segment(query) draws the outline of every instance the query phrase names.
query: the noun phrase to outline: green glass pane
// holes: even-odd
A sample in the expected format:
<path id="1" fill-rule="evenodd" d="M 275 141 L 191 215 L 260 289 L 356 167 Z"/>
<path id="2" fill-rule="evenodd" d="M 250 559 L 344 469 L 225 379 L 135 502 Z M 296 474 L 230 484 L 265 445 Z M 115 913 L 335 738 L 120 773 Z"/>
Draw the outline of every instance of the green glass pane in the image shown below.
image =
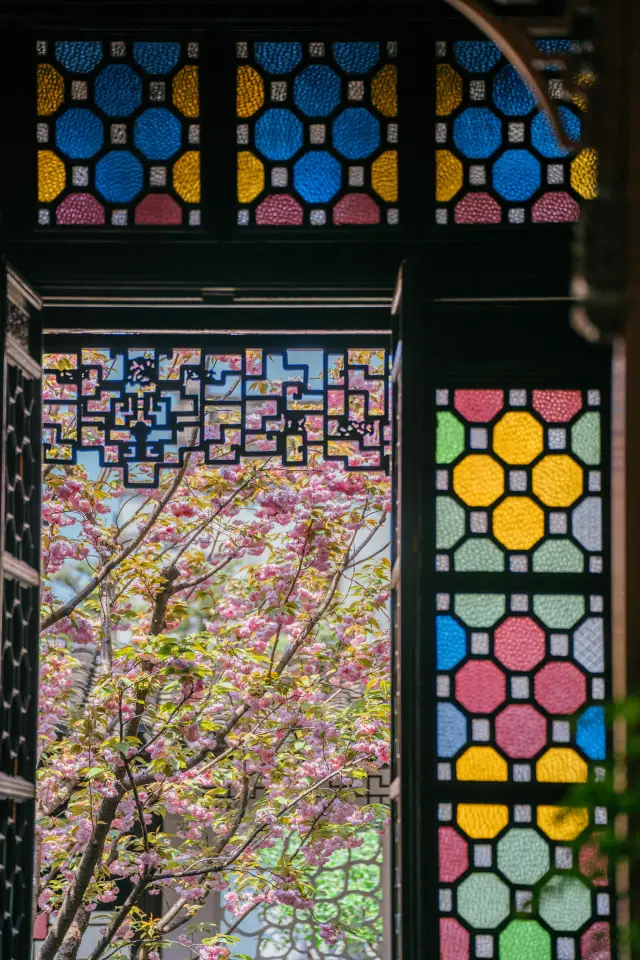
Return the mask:
<path id="1" fill-rule="evenodd" d="M 548 844 L 536 831 L 530 828 L 512 828 L 497 844 L 498 858 L 498 868 L 512 883 L 519 884 L 532 885 L 538 882 L 550 868 L 550 860 Z"/>
<path id="2" fill-rule="evenodd" d="M 550 934 L 536 922 L 532 920 L 513 920 L 501 933 L 499 939 L 499 952 L 500 960 L 552 960 Z"/>
<path id="3" fill-rule="evenodd" d="M 554 876 L 543 887 L 540 894 L 539 907 L 540 915 L 552 929 L 559 931 L 577 931 L 591 916 L 591 894 L 589 889 L 580 879 L 570 876 Z"/>
<path id="4" fill-rule="evenodd" d="M 464 427 L 454 414 L 448 411 L 441 411 L 437 414 L 436 463 L 444 464 L 453 462 L 463 451 L 465 442 Z"/>
<path id="5" fill-rule="evenodd" d="M 550 628 L 559 629 L 570 629 L 585 614 L 585 602 L 583 596 L 571 595 L 535 595 L 533 602 L 534 611 L 537 617 Z"/>
<path id="6" fill-rule="evenodd" d="M 567 539 L 560 539 L 556 540 L 549 540 L 533 553 L 533 571 L 537 573 L 545 572 L 576 573 L 584 572 L 584 556 L 577 546 Z"/>
<path id="7" fill-rule="evenodd" d="M 492 929 L 498 926 L 508 915 L 510 911 L 509 889 L 503 881 L 493 874 L 489 873 L 475 873 L 463 880 L 458 889 L 457 896 L 457 903 L 458 911 L 462 918 L 473 927 L 479 929 Z"/>
<path id="8" fill-rule="evenodd" d="M 449 549 L 465 534 L 465 512 L 462 506 L 450 497 L 436 497 L 436 548 L 441 549 Z"/>
<path id="9" fill-rule="evenodd" d="M 481 571 L 500 572 L 504 570 L 504 557 L 501 551 L 494 542 L 486 538 L 478 538 L 469 540 L 456 550 L 454 558 L 454 566 L 456 571 Z"/>
<path id="10" fill-rule="evenodd" d="M 506 608 L 506 602 L 504 594 L 455 594 L 454 606 L 455 614 L 470 627 L 481 627 L 488 628 L 494 625 L 504 615 Z"/>
<path id="11" fill-rule="evenodd" d="M 571 442 L 572 450 L 586 465 L 595 466 L 601 463 L 600 415 L 595 412 L 587 412 L 581 416 L 571 429 Z"/>

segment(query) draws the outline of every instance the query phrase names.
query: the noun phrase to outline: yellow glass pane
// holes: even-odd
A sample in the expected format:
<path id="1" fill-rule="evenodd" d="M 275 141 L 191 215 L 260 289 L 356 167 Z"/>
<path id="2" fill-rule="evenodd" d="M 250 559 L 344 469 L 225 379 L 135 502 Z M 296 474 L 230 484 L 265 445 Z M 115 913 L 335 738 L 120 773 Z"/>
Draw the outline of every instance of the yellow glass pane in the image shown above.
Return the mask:
<path id="1" fill-rule="evenodd" d="M 190 118 L 194 118 L 199 116 L 199 96 L 198 67 L 195 65 L 187 65 L 180 70 L 173 80 L 173 101 L 175 106 L 186 116 Z"/>
<path id="2" fill-rule="evenodd" d="M 544 511 L 528 497 L 508 497 L 497 506 L 493 515 L 493 532 L 496 538 L 510 550 L 528 550 L 544 536 Z"/>
<path id="3" fill-rule="evenodd" d="M 382 153 L 372 164 L 372 187 L 385 202 L 393 202 L 397 201 L 398 195 L 398 157 L 396 151 L 389 150 Z"/>
<path id="4" fill-rule="evenodd" d="M 508 770 L 506 760 L 499 755 L 493 747 L 471 747 L 459 758 L 456 765 L 458 780 L 500 781 L 506 781 L 508 777 Z"/>
<path id="5" fill-rule="evenodd" d="M 199 203 L 201 198 L 200 179 L 200 151 L 188 151 L 181 157 L 176 162 L 173 168 L 173 184 L 176 191 L 187 203 Z"/>
<path id="6" fill-rule="evenodd" d="M 243 65 L 237 68 L 236 95 L 236 102 L 237 116 L 245 118 L 255 113 L 264 103 L 264 90 L 262 78 L 254 68 L 248 65 Z"/>
<path id="7" fill-rule="evenodd" d="M 538 760 L 536 768 L 538 781 L 543 782 L 570 783 L 586 782 L 588 771 L 587 764 L 574 750 L 567 748 L 551 748 Z"/>
<path id="8" fill-rule="evenodd" d="M 239 202 L 246 203 L 250 202 L 263 191 L 265 182 L 264 169 L 262 162 L 249 151 L 240 151 L 237 157 L 237 171 L 238 181 L 237 186 Z"/>
<path id="9" fill-rule="evenodd" d="M 64 100 L 64 79 L 51 64 L 43 63 L 37 65 L 37 109 L 39 115 L 49 115 L 55 112 Z"/>
<path id="10" fill-rule="evenodd" d="M 576 839 L 589 825 L 589 816 L 586 808 L 566 808 L 555 806 L 540 805 L 537 811 L 537 821 L 540 828 L 551 840 L 567 841 Z"/>
<path id="11" fill-rule="evenodd" d="M 532 486 L 534 494 L 546 505 L 554 507 L 563 507 L 571 505 L 582 493 L 583 487 L 583 470 L 569 455 L 561 454 L 545 456 L 532 470 Z"/>
<path id="12" fill-rule="evenodd" d="M 438 116 L 445 116 L 449 114 L 460 105 L 462 98 L 462 80 L 458 73 L 448 64 L 440 64 L 437 66 L 436 79 L 436 112 Z"/>
<path id="13" fill-rule="evenodd" d="M 40 150 L 38 154 L 38 199 L 42 202 L 49 202 L 56 198 L 65 186 L 66 179 L 64 162 L 50 150 Z"/>
<path id="14" fill-rule="evenodd" d="M 592 199 L 596 197 L 597 193 L 597 176 L 598 158 L 597 151 L 593 148 L 586 148 L 579 153 L 574 159 L 571 164 L 571 173 L 570 175 L 571 185 L 576 192 L 585 199 Z"/>
<path id="15" fill-rule="evenodd" d="M 459 803 L 457 809 L 457 822 L 461 829 L 470 837 L 474 839 L 479 839 L 483 838 L 490 839 L 496 836 L 508 823 L 509 816 L 507 806 L 495 804 L 483 804 Z"/>
<path id="16" fill-rule="evenodd" d="M 466 457 L 454 469 L 454 490 L 463 501 L 471 506 L 487 506 L 494 502 L 504 491 L 504 478 L 503 469 L 492 457 L 482 454 L 473 454 Z"/>
<path id="17" fill-rule="evenodd" d="M 396 116 L 397 112 L 397 67 L 392 64 L 387 64 L 378 71 L 373 78 L 371 84 L 371 96 L 373 105 L 377 108 L 379 112 L 385 116 L 390 117 Z"/>
<path id="18" fill-rule="evenodd" d="M 494 429 L 493 449 L 504 461 L 510 464 L 527 464 L 533 461 L 543 448 L 543 427 L 530 413 L 522 412 L 507 412 L 496 425 Z"/>
<path id="19" fill-rule="evenodd" d="M 452 199 L 461 188 L 463 183 L 463 169 L 461 161 L 448 150 L 436 150 L 436 201 L 445 202 Z"/>

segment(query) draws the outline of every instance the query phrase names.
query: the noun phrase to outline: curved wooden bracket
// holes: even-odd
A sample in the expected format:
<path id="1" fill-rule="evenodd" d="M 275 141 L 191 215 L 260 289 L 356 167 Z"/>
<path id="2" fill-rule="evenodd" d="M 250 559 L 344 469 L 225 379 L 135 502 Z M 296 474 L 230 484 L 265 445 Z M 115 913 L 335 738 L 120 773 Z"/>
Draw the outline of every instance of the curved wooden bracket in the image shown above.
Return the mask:
<path id="1" fill-rule="evenodd" d="M 570 101 L 574 92 L 584 98 L 588 95 L 584 88 L 575 89 L 571 72 L 570 55 L 554 53 L 546 54 L 537 49 L 534 43 L 523 30 L 511 22 L 500 19 L 483 8 L 481 0 L 444 0 L 452 7 L 460 13 L 475 26 L 502 51 L 528 85 L 541 107 L 547 115 L 560 145 L 568 151 L 573 152 L 581 148 L 580 142 L 569 139 L 560 120 L 557 102 L 549 95 L 545 81 L 544 67 L 553 67 L 564 72 L 568 81 L 564 83 L 564 98 Z"/>

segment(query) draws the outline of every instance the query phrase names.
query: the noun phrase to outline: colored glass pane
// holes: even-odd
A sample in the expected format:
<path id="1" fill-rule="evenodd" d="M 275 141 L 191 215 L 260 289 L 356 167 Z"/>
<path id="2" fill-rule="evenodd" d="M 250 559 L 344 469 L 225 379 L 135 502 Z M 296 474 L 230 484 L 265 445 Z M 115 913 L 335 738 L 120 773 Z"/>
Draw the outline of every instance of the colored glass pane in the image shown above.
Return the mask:
<path id="1" fill-rule="evenodd" d="M 464 532 L 459 535 L 463 519 L 457 519 L 456 538 L 447 543 L 441 537 L 437 544 L 436 570 L 464 572 L 508 570 L 515 573 L 567 573 L 596 572 L 602 570 L 603 520 L 600 471 L 590 469 L 601 465 L 599 391 L 581 390 L 461 389 L 436 390 L 436 491 L 448 493 L 465 511 Z"/>
<path id="2" fill-rule="evenodd" d="M 237 68 L 236 97 L 238 160 L 238 226 L 306 226 L 310 227 L 395 225 L 399 222 L 397 93 L 397 44 L 368 41 L 261 41 L 246 41 L 236 43 Z M 257 164 L 243 156 L 249 152 L 261 166 L 262 177 L 253 176 L 247 186 L 247 167 L 258 170 Z"/>
<path id="3" fill-rule="evenodd" d="M 444 802 L 438 808 L 440 935 L 440 957 L 455 960 L 465 957 L 529 960 L 610 960 L 607 915 L 610 908 L 610 893 L 603 893 L 609 885 L 606 859 L 600 854 L 589 829 L 600 815 L 595 811 L 546 806 L 524 801 L 505 806 L 478 803 Z"/>
<path id="4" fill-rule="evenodd" d="M 580 218 L 579 200 L 596 196 L 597 156 L 591 147 L 574 156 L 560 145 L 546 114 L 538 108 L 533 94 L 516 69 L 506 59 L 496 45 L 486 40 L 451 41 L 436 41 L 435 96 L 435 147 L 437 155 L 446 153 L 460 164 L 460 177 L 452 161 L 436 163 L 435 218 L 437 224 L 544 223 L 572 222 Z M 559 105 L 558 117 L 568 140 L 579 141 L 582 132 L 581 113 L 586 107 L 586 97 L 578 93 L 572 102 Z M 559 68 L 547 68 L 550 83 L 560 84 Z M 456 177 L 448 176 L 445 183 L 445 173 L 455 170 Z"/>
<path id="5" fill-rule="evenodd" d="M 200 124 L 189 122 L 199 117 L 199 88 L 197 60 L 198 42 L 96 41 L 59 41 L 53 43 L 38 42 L 37 80 L 38 142 L 49 147 L 39 151 L 38 222 L 41 226 L 168 227 L 195 227 L 201 224 L 200 152 Z"/>

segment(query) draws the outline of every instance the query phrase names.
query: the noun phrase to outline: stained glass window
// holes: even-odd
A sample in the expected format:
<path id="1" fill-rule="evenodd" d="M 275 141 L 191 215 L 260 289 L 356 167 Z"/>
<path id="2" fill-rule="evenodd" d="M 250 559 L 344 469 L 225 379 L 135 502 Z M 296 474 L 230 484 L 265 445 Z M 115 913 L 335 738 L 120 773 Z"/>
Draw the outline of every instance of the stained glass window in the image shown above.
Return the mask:
<path id="1" fill-rule="evenodd" d="M 602 595 L 522 593 L 440 593 L 436 618 L 438 780 L 558 783 L 582 782 L 602 776 L 606 750 L 604 699 L 606 694 L 603 604 Z"/>
<path id="2" fill-rule="evenodd" d="M 574 221 L 580 217 L 579 201 L 596 195 L 597 156 L 592 147 L 572 155 L 560 145 L 545 113 L 538 110 L 533 94 L 494 44 L 485 40 L 452 41 L 436 42 L 436 110 L 435 127 L 436 171 L 436 224 L 548 223 Z M 569 140 L 580 139 L 585 98 L 578 96 L 559 105 L 560 118 Z M 565 100 L 561 76 L 553 70 L 548 70 L 549 93 L 556 99 Z M 539 45 L 550 51 L 568 52 L 573 48 L 569 40 L 540 40 Z M 585 85 L 591 81 L 584 76 Z"/>
<path id="3" fill-rule="evenodd" d="M 598 847 L 598 836 L 608 821 L 606 809 L 562 808 L 553 804 L 443 802 L 438 805 L 440 948 L 440 960 L 467 960 L 471 957 L 515 960 L 610 960 L 611 951 L 609 919 L 612 909 L 607 860 Z"/>
<path id="4" fill-rule="evenodd" d="M 598 826 L 606 823 L 607 810 L 559 808 L 567 785 L 603 781 L 609 752 L 604 707 L 610 695 L 603 497 L 606 481 L 602 415 L 603 391 L 593 383 L 584 388 L 497 386 L 471 389 L 455 385 L 435 389 L 434 525 L 435 631 L 436 772 L 438 792 L 440 960 L 468 960 L 473 957 L 501 960 L 610 960 L 609 923 L 611 900 L 607 862 L 597 847 Z M 484 803 L 469 802 L 469 789 L 482 784 Z"/>
<path id="5" fill-rule="evenodd" d="M 368 41 L 332 42 L 318 39 L 307 41 L 239 41 L 236 46 L 237 66 L 236 94 L 237 188 L 237 223 L 241 226 L 290 226 L 395 225 L 399 222 L 398 199 L 397 43 Z"/>
<path id="6" fill-rule="evenodd" d="M 436 501 L 436 569 L 440 571 L 500 571 L 546 573 L 602 572 L 602 532 L 600 391 L 596 389 L 578 390 L 448 390 L 437 390 Z"/>
<path id="7" fill-rule="evenodd" d="M 199 85 L 198 70 L 199 42 L 124 40 L 38 40 L 37 41 L 37 70 L 38 222 L 41 226 L 122 227 L 198 227 L 201 223 Z"/>

